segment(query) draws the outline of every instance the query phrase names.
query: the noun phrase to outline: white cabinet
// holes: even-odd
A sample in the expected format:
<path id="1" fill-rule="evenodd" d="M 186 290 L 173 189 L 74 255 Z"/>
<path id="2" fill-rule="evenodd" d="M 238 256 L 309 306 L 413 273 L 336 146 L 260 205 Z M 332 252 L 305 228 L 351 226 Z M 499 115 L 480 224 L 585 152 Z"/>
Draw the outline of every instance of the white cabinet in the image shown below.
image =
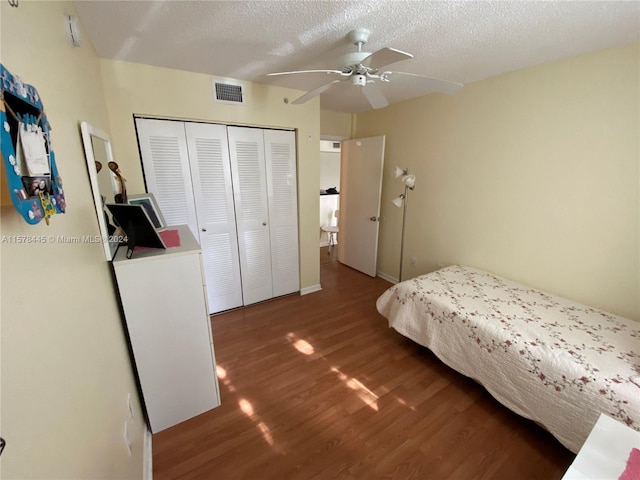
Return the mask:
<path id="1" fill-rule="evenodd" d="M 205 294 L 200 247 L 188 228 L 185 224 L 178 228 L 181 246 L 165 249 L 151 249 L 134 253 L 133 258 L 125 259 L 126 248 L 120 248 L 112 261 L 125 317 L 126 326 L 151 430 L 155 433 L 221 405 L 216 373 L 213 341 Z"/>
<path id="2" fill-rule="evenodd" d="M 637 478 L 637 465 L 632 461 L 633 449 L 640 448 L 640 433 L 625 424 L 602 413 L 593 428 L 562 480 L 587 480 L 633 478 Z M 636 475 L 630 473 L 635 471 Z"/>
<path id="3" fill-rule="evenodd" d="M 136 124 L 147 189 L 155 195 L 168 224 L 187 223 L 201 242 L 210 314 L 299 291 L 299 264 L 295 132 L 211 124 L 138 118 Z"/>

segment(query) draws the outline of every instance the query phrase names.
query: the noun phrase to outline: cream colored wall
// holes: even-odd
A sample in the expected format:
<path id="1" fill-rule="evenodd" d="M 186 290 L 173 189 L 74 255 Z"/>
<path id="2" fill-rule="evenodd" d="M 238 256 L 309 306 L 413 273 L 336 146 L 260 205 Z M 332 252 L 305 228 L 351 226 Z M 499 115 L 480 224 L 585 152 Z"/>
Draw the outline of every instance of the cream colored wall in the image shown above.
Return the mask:
<path id="1" fill-rule="evenodd" d="M 326 137 L 347 138 L 351 138 L 352 120 L 352 114 L 321 109 L 320 112 L 320 131 L 322 136 Z"/>
<path id="2" fill-rule="evenodd" d="M 8 441 L 1 462 L 3 479 L 98 479 L 142 478 L 143 421 L 117 303 L 109 268 L 100 244 L 66 244 L 49 241 L 45 244 L 24 244 L 0 243 L 1 259 L 1 435 Z M 12 207 L 2 207 L 1 236 L 78 236 L 99 234 L 79 131 L 79 122 L 85 120 L 107 131 L 108 125 L 98 58 L 86 39 L 83 48 L 73 48 L 67 43 L 63 15 L 74 11 L 72 2 L 21 2 L 18 9 L 1 2 L 1 61 L 9 71 L 36 87 L 42 98 L 52 129 L 52 141 L 68 204 L 67 214 L 54 216 L 49 227 L 43 222 L 29 226 Z M 135 416 L 130 425 L 133 455 L 128 456 L 123 438 L 124 421 L 128 418 L 127 395 L 130 391 L 134 397 Z"/>
<path id="3" fill-rule="evenodd" d="M 129 192 L 144 192 L 141 164 L 134 127 L 133 115 L 152 116 L 280 128 L 297 129 L 301 288 L 312 288 L 319 285 L 318 230 L 317 219 L 319 208 L 318 190 L 319 176 L 319 100 L 315 99 L 302 105 L 294 105 L 284 102 L 284 98 L 293 98 L 301 92 L 282 88 L 248 83 L 244 89 L 246 105 L 230 105 L 213 102 L 212 76 L 133 63 L 103 59 L 101 63 L 115 158 L 128 181 L 127 186 Z M 316 212 L 310 216 L 305 212 Z"/>
<path id="4" fill-rule="evenodd" d="M 639 161 L 640 110 L 639 43 L 567 59 L 469 84 L 457 96 L 432 95 L 357 116 L 357 137 L 385 134 L 387 141 L 378 270 L 394 278 L 398 274 L 401 213 L 390 201 L 403 191 L 390 174 L 395 165 L 409 168 L 417 177 L 416 190 L 410 193 L 407 215 L 404 269 L 404 278 L 436 269 L 440 265 L 458 263 L 478 267 L 639 321 L 640 317 Z M 417 257 L 417 267 L 410 267 L 409 258 Z"/>

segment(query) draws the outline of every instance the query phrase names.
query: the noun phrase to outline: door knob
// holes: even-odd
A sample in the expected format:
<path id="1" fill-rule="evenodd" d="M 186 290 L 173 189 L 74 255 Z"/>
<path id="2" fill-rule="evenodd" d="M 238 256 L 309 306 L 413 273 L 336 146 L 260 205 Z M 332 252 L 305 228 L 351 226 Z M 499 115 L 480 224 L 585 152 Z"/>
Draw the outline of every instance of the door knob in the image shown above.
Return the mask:
<path id="1" fill-rule="evenodd" d="M 200 229 L 203 231 L 201 232 L 205 232 L 208 230 L 205 228 Z"/>
<path id="2" fill-rule="evenodd" d="M 373 222 L 377 222 L 379 219 L 379 217 L 373 216 L 368 219 Z"/>
<path id="3" fill-rule="evenodd" d="M 262 225 L 265 226 L 267 225 L 267 222 L 262 222 Z"/>

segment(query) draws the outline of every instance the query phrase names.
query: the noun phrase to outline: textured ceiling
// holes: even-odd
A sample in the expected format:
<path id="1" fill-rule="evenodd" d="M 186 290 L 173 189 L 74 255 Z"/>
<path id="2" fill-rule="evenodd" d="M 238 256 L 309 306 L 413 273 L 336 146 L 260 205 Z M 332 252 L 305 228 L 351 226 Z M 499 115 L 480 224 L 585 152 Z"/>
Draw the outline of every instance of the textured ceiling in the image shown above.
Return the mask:
<path id="1" fill-rule="evenodd" d="M 414 58 L 393 65 L 393 70 L 423 75 L 466 84 L 489 77 L 566 57 L 634 42 L 640 40 L 640 1 L 328 1 L 155 1 L 75 1 L 84 32 L 101 57 L 123 60 L 305 90 L 310 90 L 327 82 L 327 74 L 266 77 L 268 72 L 307 69 L 334 69 L 338 56 L 356 50 L 347 37 L 349 30 L 360 27 L 371 29 L 371 35 L 363 50 L 371 52 L 383 47 L 391 47 L 414 54 Z M 333 110 L 353 112 L 370 108 L 358 90 L 347 82 L 331 88 L 321 96 L 321 107 Z M 393 103 L 426 93 L 396 82 L 384 85 L 384 94 Z"/>

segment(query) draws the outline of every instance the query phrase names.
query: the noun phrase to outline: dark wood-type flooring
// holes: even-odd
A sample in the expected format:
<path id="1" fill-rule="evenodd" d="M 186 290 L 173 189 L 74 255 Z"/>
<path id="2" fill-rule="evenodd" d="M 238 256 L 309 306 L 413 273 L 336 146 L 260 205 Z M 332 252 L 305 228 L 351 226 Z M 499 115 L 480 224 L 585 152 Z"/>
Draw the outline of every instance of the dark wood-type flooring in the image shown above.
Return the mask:
<path id="1" fill-rule="evenodd" d="M 154 479 L 379 479 L 559 479 L 575 457 L 542 428 L 510 412 L 473 381 L 448 368 L 430 353 L 388 328 L 387 321 L 376 312 L 375 300 L 390 284 L 379 278 L 371 278 L 336 262 L 325 250 L 321 251 L 322 291 L 304 296 L 292 295 L 212 317 L 222 406 L 153 436 Z"/>

